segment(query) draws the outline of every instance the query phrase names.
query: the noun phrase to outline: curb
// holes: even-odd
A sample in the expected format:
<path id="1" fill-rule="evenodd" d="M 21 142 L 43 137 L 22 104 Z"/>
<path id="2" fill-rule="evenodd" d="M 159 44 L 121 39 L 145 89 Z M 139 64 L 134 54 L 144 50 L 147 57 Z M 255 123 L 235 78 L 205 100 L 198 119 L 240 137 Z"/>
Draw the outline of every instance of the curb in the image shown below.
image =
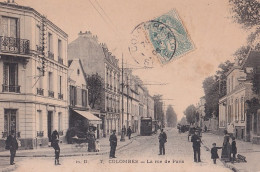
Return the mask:
<path id="1" fill-rule="evenodd" d="M 221 162 L 222 162 L 222 163 L 225 167 L 230 169 L 235 172 L 239 172 L 241 171 L 237 169 L 237 168 L 232 165 L 230 165 L 223 161 L 219 159 L 217 160 Z M 204 143 L 203 141 L 202 143 L 208 152 L 210 149 L 205 143 L 204 145 Z"/>
<path id="2" fill-rule="evenodd" d="M 14 171 L 17 167 L 17 165 L 13 165 L 12 167 L 11 165 L 9 166 L 0 170 L 3 172 L 9 172 Z"/>
<path id="3" fill-rule="evenodd" d="M 82 153 L 66 154 L 61 154 L 60 157 L 66 157 L 81 156 L 87 156 L 102 155 L 108 154 L 111 152 L 109 151 L 106 151 L 104 152 L 87 153 Z M 36 155 L 16 155 L 16 157 L 52 157 L 55 155 L 45 155 L 40 154 Z M 119 151 L 133 142 L 135 137 L 138 137 L 138 135 L 134 136 L 133 136 L 129 143 L 123 145 L 117 148 L 118 152 Z M 10 155 L 0 155 L 0 157 L 10 157 Z"/>

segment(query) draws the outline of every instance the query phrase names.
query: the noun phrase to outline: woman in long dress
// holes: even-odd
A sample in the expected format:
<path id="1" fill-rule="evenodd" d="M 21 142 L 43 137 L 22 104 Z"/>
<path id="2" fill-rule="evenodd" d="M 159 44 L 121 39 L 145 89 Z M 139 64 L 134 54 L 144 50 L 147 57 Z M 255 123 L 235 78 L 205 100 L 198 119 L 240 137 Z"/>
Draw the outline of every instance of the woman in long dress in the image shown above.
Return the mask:
<path id="1" fill-rule="evenodd" d="M 231 153 L 231 146 L 229 142 L 229 139 L 230 137 L 226 130 L 224 130 L 224 135 L 225 133 L 224 138 L 222 150 L 221 159 L 227 162 L 228 161 L 230 161 Z"/>

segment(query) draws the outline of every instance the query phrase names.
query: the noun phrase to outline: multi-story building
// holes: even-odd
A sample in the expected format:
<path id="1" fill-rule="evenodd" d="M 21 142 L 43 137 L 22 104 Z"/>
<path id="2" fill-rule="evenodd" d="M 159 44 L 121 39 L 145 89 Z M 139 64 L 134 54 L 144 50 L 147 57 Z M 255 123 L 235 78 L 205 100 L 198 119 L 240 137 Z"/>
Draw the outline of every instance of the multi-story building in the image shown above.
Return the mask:
<path id="1" fill-rule="evenodd" d="M 236 138 L 249 141 L 253 138 L 254 134 L 253 129 L 255 126 L 257 129 L 257 123 L 253 122 L 258 120 L 251 114 L 247 113 L 245 106 L 246 102 L 251 100 L 255 95 L 252 90 L 252 80 L 251 78 L 254 67 L 258 64 L 259 66 L 259 52 L 251 50 L 244 59 L 242 63 L 238 63 L 238 59 L 232 68 L 226 73 L 227 92 L 228 93 L 219 99 L 219 128 L 222 130 L 227 129 L 229 133 L 233 133 Z M 257 135 L 257 132 L 254 133 Z"/>
<path id="2" fill-rule="evenodd" d="M 95 133 L 97 138 L 99 138 L 100 133 L 102 133 L 100 126 L 102 122 L 99 118 L 94 115 L 90 108 L 88 101 L 88 91 L 87 84 L 85 76 L 85 73 L 80 59 L 72 59 L 74 60 L 69 60 L 68 64 L 69 68 L 68 74 L 69 92 L 68 97 L 69 95 L 69 115 L 70 115 L 69 119 L 70 127 L 77 127 L 83 130 L 86 130 L 83 132 L 87 132 L 92 125 L 95 129 Z"/>
<path id="3" fill-rule="evenodd" d="M 120 127 L 120 105 L 119 107 L 120 101 L 120 70 L 118 64 L 118 60 L 108 50 L 107 46 L 104 44 L 98 44 L 97 36 L 93 36 L 89 31 L 84 33 L 80 32 L 77 39 L 71 42 L 68 47 L 68 58 L 70 59 L 79 58 L 82 62 L 84 70 L 88 76 L 90 75 L 98 73 L 101 77 L 103 81 L 104 87 L 104 91 L 100 94 L 102 95 L 101 102 L 95 105 L 93 109 L 100 110 L 100 114 L 99 116 L 102 120 L 103 136 L 109 135 L 111 131 L 115 129 L 115 130 L 120 131 L 121 127 Z"/>
<path id="4" fill-rule="evenodd" d="M 0 94 L 0 130 L 2 133 L 1 145 L 3 145 L 4 140 L 11 130 L 15 131 L 17 136 L 21 141 L 21 146 L 25 148 L 32 148 L 41 145 L 46 145 L 50 140 L 51 133 L 54 129 L 58 130 L 62 139 L 68 127 L 67 85 L 67 35 L 64 31 L 38 12 L 32 8 L 19 5 L 15 3 L 6 3 L 0 2 L 0 70 L 2 74 L 2 79 L 0 79 L 0 84 L 2 87 Z"/>

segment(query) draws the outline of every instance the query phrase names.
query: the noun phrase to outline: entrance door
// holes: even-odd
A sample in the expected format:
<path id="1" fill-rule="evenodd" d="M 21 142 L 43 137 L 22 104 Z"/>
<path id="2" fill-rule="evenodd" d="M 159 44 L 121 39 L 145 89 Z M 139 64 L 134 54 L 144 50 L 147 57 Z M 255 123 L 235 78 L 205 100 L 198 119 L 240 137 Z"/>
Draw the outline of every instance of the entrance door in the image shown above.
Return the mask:
<path id="1" fill-rule="evenodd" d="M 49 143 L 51 140 L 51 136 L 53 128 L 53 112 L 52 111 L 48 111 L 48 117 L 47 121 L 48 133 Z"/>
<path id="2" fill-rule="evenodd" d="M 4 134 L 7 136 L 11 134 L 11 131 L 14 131 L 16 134 L 16 122 L 17 124 L 16 118 L 16 114 L 17 110 L 13 109 L 5 109 L 4 114 L 5 112 L 4 117 L 4 130 L 5 130 Z"/>

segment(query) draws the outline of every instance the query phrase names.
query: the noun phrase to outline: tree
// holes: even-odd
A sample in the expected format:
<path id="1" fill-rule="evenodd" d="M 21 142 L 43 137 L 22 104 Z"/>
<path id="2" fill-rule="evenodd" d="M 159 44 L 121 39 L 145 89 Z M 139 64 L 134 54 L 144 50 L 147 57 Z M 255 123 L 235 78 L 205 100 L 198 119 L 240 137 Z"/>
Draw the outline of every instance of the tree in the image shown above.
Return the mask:
<path id="1" fill-rule="evenodd" d="M 187 122 L 190 124 L 194 124 L 196 120 L 196 109 L 194 105 L 190 105 L 185 109 L 184 114 L 186 117 Z"/>
<path id="2" fill-rule="evenodd" d="M 162 124 L 164 124 L 164 120 L 165 122 L 164 117 L 163 108 L 162 95 L 155 95 L 153 96 L 154 102 L 154 106 L 155 116 L 155 120 L 157 120 Z"/>
<path id="3" fill-rule="evenodd" d="M 249 45 L 252 46 L 257 39 L 258 35 L 259 37 L 260 29 L 260 11 L 259 13 L 260 6 L 260 2 L 256 0 L 229 0 L 233 14 L 234 21 L 240 24 L 247 30 L 251 30 L 251 34 L 249 35 L 247 40 Z M 260 44 L 258 43 L 257 42 L 256 46 L 259 46 Z"/>
<path id="4" fill-rule="evenodd" d="M 187 123 L 186 117 L 184 116 L 183 116 L 180 121 L 179 124 L 182 125 L 186 125 Z"/>
<path id="5" fill-rule="evenodd" d="M 206 103 L 205 104 L 205 114 L 206 119 L 208 119 L 212 117 L 213 113 L 217 115 L 215 116 L 218 117 L 219 109 L 219 104 L 218 106 L 219 98 L 219 84 L 215 77 L 212 76 L 207 78 L 203 81 L 203 86 L 204 90 Z"/>
<path id="6" fill-rule="evenodd" d="M 172 106 L 170 104 L 167 108 L 166 112 L 167 126 L 170 127 L 175 127 L 177 123 L 177 116 Z"/>
<path id="7" fill-rule="evenodd" d="M 95 105 L 100 105 L 102 101 L 102 95 L 104 88 L 103 80 L 101 76 L 97 73 L 95 74 L 94 74 L 86 76 L 87 84 L 88 84 L 88 88 L 89 94 L 88 92 L 89 100 L 89 104 L 92 109 L 95 109 Z"/>
<path id="8" fill-rule="evenodd" d="M 234 13 L 233 19 L 234 17 L 235 21 L 242 25 L 246 28 L 251 28 L 255 26 L 259 26 L 260 20 L 260 13 L 259 11 L 260 7 L 260 3 L 256 0 L 229 0 L 230 3 L 232 7 L 233 15 Z"/>

